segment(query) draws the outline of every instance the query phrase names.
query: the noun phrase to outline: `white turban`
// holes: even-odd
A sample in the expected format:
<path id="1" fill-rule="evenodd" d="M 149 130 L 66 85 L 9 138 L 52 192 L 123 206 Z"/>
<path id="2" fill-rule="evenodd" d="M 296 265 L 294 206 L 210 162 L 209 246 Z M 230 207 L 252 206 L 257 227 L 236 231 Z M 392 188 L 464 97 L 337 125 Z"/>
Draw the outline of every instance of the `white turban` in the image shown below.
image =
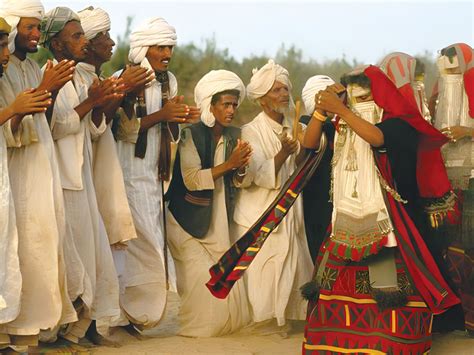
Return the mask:
<path id="1" fill-rule="evenodd" d="M 32 17 L 41 20 L 44 14 L 44 8 L 42 4 L 39 0 L 2 0 L 0 6 L 0 17 L 3 17 L 11 27 L 11 31 L 9 35 L 9 49 L 12 54 L 15 50 L 15 40 L 17 33 L 17 26 L 19 22 L 22 17 Z"/>
<path id="2" fill-rule="evenodd" d="M 277 81 L 287 85 L 289 90 L 291 90 L 292 86 L 289 78 L 289 74 L 287 70 L 270 59 L 267 64 L 266 64 L 261 68 L 259 70 L 255 68 L 252 72 L 253 75 L 250 82 L 247 87 L 247 95 L 251 100 L 255 100 L 265 95 L 272 87 L 275 81 Z"/>
<path id="3" fill-rule="evenodd" d="M 215 124 L 215 118 L 210 110 L 212 97 L 216 94 L 228 90 L 238 90 L 240 93 L 238 103 L 239 106 L 245 96 L 245 87 L 241 79 L 233 72 L 225 70 L 212 70 L 201 78 L 197 84 L 194 91 L 194 99 L 198 107 L 201 111 L 201 121 L 207 126 L 212 128 Z"/>
<path id="4" fill-rule="evenodd" d="M 316 75 L 308 79 L 302 91 L 302 100 L 304 104 L 305 108 L 307 114 L 311 115 L 314 111 L 315 105 L 315 96 L 319 91 L 324 90 L 329 86 L 335 84 L 334 80 L 327 76 L 323 75 Z"/>
<path id="5" fill-rule="evenodd" d="M 91 6 L 79 12 L 78 13 L 85 36 L 89 40 L 95 38 L 99 33 L 104 32 L 110 31 L 111 25 L 110 17 L 107 12 L 100 8 L 95 8 Z"/>
<path id="6" fill-rule="evenodd" d="M 177 37 L 175 28 L 170 25 L 162 17 L 156 17 L 148 20 L 131 33 L 130 40 L 130 45 L 129 60 L 133 63 L 138 64 L 142 62 L 145 57 L 149 47 L 157 45 L 160 46 L 174 46 L 177 42 Z"/>

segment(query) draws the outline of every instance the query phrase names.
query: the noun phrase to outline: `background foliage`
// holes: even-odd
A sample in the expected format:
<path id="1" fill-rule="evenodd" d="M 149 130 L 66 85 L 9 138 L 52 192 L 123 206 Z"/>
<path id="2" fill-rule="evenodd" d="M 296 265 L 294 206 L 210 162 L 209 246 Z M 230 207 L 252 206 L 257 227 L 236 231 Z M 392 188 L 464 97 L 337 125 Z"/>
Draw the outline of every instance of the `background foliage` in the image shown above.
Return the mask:
<path id="1" fill-rule="evenodd" d="M 268 61 L 269 57 L 252 55 L 238 61 L 229 54 L 229 49 L 220 49 L 214 38 L 210 38 L 205 41 L 205 45 L 201 48 L 192 43 L 180 44 L 174 48 L 170 69 L 177 77 L 179 86 L 179 94 L 184 95 L 186 104 L 194 104 L 193 93 L 195 85 L 202 76 L 213 69 L 226 69 L 234 72 L 247 84 L 250 80 L 252 69 L 261 67 Z M 357 66 L 370 63 L 362 63 L 355 60 L 349 62 L 345 57 L 319 62 L 313 59 L 305 60 L 303 50 L 294 46 L 286 47 L 283 44 L 274 56 L 275 61 L 288 69 L 293 86 L 292 94 L 294 98 L 301 96 L 301 91 L 307 79 L 313 75 L 322 74 L 330 76 L 336 81 L 345 73 Z M 103 75 L 109 76 L 126 65 L 128 61 L 129 41 L 133 19 L 129 17 L 123 35 L 118 37 L 113 56 L 110 61 L 103 66 Z M 437 76 L 436 63 L 429 52 L 415 55 L 420 60 L 425 64 L 425 83 L 428 97 Z M 259 111 L 258 106 L 248 100 L 244 100 L 239 110 L 237 121 L 241 123 L 250 121 Z M 42 66 L 51 55 L 48 50 L 41 48 L 32 57 Z"/>

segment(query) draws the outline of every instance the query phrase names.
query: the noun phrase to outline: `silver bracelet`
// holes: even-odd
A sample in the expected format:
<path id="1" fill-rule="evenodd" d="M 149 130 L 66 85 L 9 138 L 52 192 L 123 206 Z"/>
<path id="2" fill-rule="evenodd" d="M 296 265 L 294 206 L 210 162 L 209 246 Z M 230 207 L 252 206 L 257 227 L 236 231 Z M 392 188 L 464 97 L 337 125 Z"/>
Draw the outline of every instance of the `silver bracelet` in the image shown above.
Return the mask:
<path id="1" fill-rule="evenodd" d="M 242 173 L 237 170 L 237 176 L 240 177 L 244 177 L 247 173 L 248 169 L 248 165 L 247 165 Z"/>

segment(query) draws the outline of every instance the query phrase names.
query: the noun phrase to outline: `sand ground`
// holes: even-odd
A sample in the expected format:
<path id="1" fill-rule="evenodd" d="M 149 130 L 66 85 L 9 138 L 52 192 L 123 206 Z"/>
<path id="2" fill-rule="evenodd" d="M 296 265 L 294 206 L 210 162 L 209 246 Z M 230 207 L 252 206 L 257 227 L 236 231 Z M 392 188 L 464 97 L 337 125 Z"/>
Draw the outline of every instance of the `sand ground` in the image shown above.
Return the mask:
<path id="1" fill-rule="evenodd" d="M 195 353 L 202 354 L 231 354 L 235 355 L 254 354 L 300 354 L 303 335 L 303 322 L 294 325 L 287 338 L 283 338 L 279 335 L 253 336 L 245 333 L 235 334 L 231 336 L 215 338 L 191 338 L 176 336 L 178 328 L 177 315 L 179 308 L 179 298 L 175 293 L 170 293 L 168 305 L 163 321 L 155 328 L 145 332 L 147 339 L 139 340 L 120 329 L 111 334 L 110 339 L 122 345 L 118 348 L 104 347 L 88 348 L 84 346 L 80 346 L 69 348 L 61 348 L 57 345 L 52 345 L 46 349 L 40 346 L 35 353 L 44 354 L 56 353 L 67 354 L 113 354 L 134 355 L 157 354 L 161 355 L 170 354 L 174 355 Z M 433 347 L 430 354 L 441 355 L 474 355 L 474 338 L 469 338 L 462 332 L 453 332 L 448 334 L 434 335 Z"/>

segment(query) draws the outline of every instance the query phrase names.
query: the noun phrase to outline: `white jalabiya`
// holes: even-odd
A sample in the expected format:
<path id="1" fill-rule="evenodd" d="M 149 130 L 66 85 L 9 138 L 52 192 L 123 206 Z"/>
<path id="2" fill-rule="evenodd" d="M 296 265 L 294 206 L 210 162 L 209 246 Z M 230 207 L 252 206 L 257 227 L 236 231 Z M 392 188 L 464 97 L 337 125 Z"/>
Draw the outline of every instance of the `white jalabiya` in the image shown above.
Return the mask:
<path id="1" fill-rule="evenodd" d="M 111 123 L 108 124 L 103 134 L 92 142 L 93 154 L 93 177 L 99 210 L 104 222 L 108 237 L 111 245 L 121 242 L 125 242 L 136 237 L 136 232 L 126 194 L 122 170 L 117 153 L 116 144 L 111 129 Z M 86 63 L 79 63 L 76 65 L 75 78 L 76 85 L 83 87 L 82 91 L 86 92 L 87 90 L 98 77 L 95 71 L 95 67 Z"/>
<path id="2" fill-rule="evenodd" d="M 174 27 L 170 25 L 161 16 L 156 18 L 152 18 L 147 20 L 131 33 L 130 40 L 130 45 L 129 60 L 134 64 L 142 63 L 146 56 L 149 47 L 157 45 L 160 46 L 174 46 L 177 42 L 177 35 Z"/>
<path id="3" fill-rule="evenodd" d="M 226 208 L 224 178 L 222 177 L 214 181 L 210 169 L 202 169 L 201 161 L 193 141 L 190 130 L 180 142 L 179 148 L 181 163 L 181 169 L 184 182 L 188 189 L 193 190 L 213 189 L 211 224 L 207 234 L 201 239 L 194 238 L 181 227 L 171 213 L 167 213 L 167 221 L 170 249 L 176 264 L 178 290 L 181 300 L 181 304 L 179 313 L 180 335 L 199 337 L 221 336 L 236 331 L 250 322 L 250 311 L 244 284 L 240 283 L 236 284 L 226 299 L 217 299 L 209 291 L 205 285 L 209 278 L 209 270 L 231 246 L 230 230 Z M 222 136 L 216 147 L 214 158 L 214 167 L 224 162 L 224 146 Z"/>
<path id="4" fill-rule="evenodd" d="M 12 29 L 9 35 L 9 49 L 10 53 L 14 53 L 15 49 L 15 39 L 18 32 L 17 30 L 17 26 L 19 22 L 22 17 L 26 17 L 35 18 L 41 20 L 44 14 L 44 8 L 40 0 L 2 0 L 0 7 L 0 17 L 3 17 L 11 27 Z"/>
<path id="5" fill-rule="evenodd" d="M 105 119 L 98 128 L 92 121 L 90 112 L 81 120 L 74 108 L 88 97 L 88 87 L 84 86 L 76 73 L 74 77 L 74 82 L 68 82 L 59 92 L 54 105 L 52 120 L 52 133 L 58 156 L 66 158 L 69 164 L 60 165 L 63 188 L 67 224 L 71 232 L 85 270 L 84 292 L 80 296 L 86 308 L 80 314 L 80 319 L 95 320 L 98 332 L 103 335 L 107 335 L 108 329 L 120 315 L 118 279 L 104 224 L 99 212 L 93 180 L 92 166 L 93 166 L 92 140 L 104 132 L 106 128 Z M 81 326 L 69 328 L 67 333 L 77 338 L 82 338 L 87 327 L 81 321 Z M 72 186 L 71 181 L 77 184 Z"/>
<path id="6" fill-rule="evenodd" d="M 19 240 L 18 251 L 22 276 L 22 292 L 20 313 L 16 319 L 2 327 L 2 331 L 12 334 L 25 335 L 37 335 L 40 329 L 49 329 L 61 324 L 74 322 L 77 317 L 67 293 L 63 248 L 63 243 L 66 233 L 66 226 L 62 191 L 54 146 L 48 123 L 44 114 L 35 114 L 34 118 L 28 115 L 20 125 L 18 137 L 13 136 L 10 121 L 4 124 L 4 132 L 7 143 L 10 148 L 8 158 L 10 179 L 15 208 Z M 41 80 L 41 72 L 37 64 L 28 58 L 22 62 L 12 54 L 8 68 L 0 82 L 0 95 L 3 106 L 11 104 L 18 94 L 29 88 L 38 87 Z"/>
<path id="7" fill-rule="evenodd" d="M 82 10 L 77 13 L 80 19 L 81 25 L 85 33 L 85 37 L 89 40 L 95 38 L 100 32 L 104 32 L 109 31 L 111 27 L 111 23 L 110 18 L 106 11 L 100 8 L 87 8 Z"/>
<path id="8" fill-rule="evenodd" d="M 385 203 L 371 146 L 354 132 L 342 121 L 340 132 L 336 132 L 335 141 L 335 148 L 333 162 L 334 166 L 333 175 L 334 180 L 333 203 L 334 207 L 332 216 L 333 234 L 340 230 L 345 231 L 349 228 L 355 231 L 359 226 L 361 233 L 367 232 L 366 220 L 373 224 L 369 227 L 378 227 L 381 233 L 388 236 L 388 243 L 384 246 L 391 247 L 396 246 L 396 242 L 391 221 Z M 379 118 L 376 112 L 376 104 L 372 101 L 353 105 L 356 111 L 365 120 L 373 124 L 378 123 Z M 370 215 L 374 216 L 374 220 L 370 220 Z M 360 221 L 358 224 L 353 221 Z"/>
<path id="9" fill-rule="evenodd" d="M 228 90 L 238 90 L 240 93 L 238 104 L 239 106 L 245 97 L 245 87 L 242 81 L 235 73 L 225 70 L 213 70 L 202 77 L 197 84 L 194 91 L 194 99 L 198 108 L 201 110 L 201 120 L 206 126 L 211 127 L 215 126 L 215 118 L 213 114 L 210 110 L 212 97 L 216 94 Z"/>
<path id="10" fill-rule="evenodd" d="M 319 91 L 324 90 L 329 86 L 335 84 L 334 80 L 327 76 L 323 75 L 315 75 L 307 80 L 303 88 L 302 93 L 302 100 L 304 104 L 305 110 L 307 115 L 311 115 L 314 111 L 315 107 L 315 96 Z"/>
<path id="11" fill-rule="evenodd" d="M 140 125 L 140 118 L 123 118 L 120 125 L 117 146 L 119 159 L 122 167 L 127 195 L 137 234 L 137 239 L 129 241 L 127 250 L 114 252 L 114 256 L 121 260 L 122 265 L 117 267 L 125 272 L 120 276 L 121 282 L 121 305 L 131 322 L 140 327 L 147 328 L 154 327 L 159 321 L 163 315 L 167 297 L 165 271 L 162 199 L 162 186 L 158 176 L 158 164 L 161 133 L 159 124 L 152 127 L 147 131 L 147 149 L 144 159 L 135 157 L 135 146 Z M 161 84 L 154 79 L 145 90 L 146 108 L 148 115 L 161 109 Z M 176 290 L 176 274 L 173 261 L 170 253 L 168 253 L 168 269 L 170 286 L 172 290 Z M 176 77 L 169 71 L 170 97 L 176 97 L 178 88 Z M 141 65 L 147 68 L 152 69 L 148 62 L 145 58 Z"/>
<path id="12" fill-rule="evenodd" d="M 6 143 L 2 133 L 0 136 L 0 214 L 2 217 L 0 220 L 0 325 L 14 320 L 20 311 L 20 302 L 22 278 L 21 275 L 18 254 L 18 236 L 13 198 L 11 192 L 8 172 L 7 149 Z"/>
<path id="13" fill-rule="evenodd" d="M 282 222 L 272 233 L 246 272 L 248 289 L 248 295 L 252 308 L 254 322 L 259 322 L 275 318 L 279 326 L 285 325 L 287 319 L 301 320 L 305 319 L 307 302 L 301 297 L 299 288 L 310 278 L 313 265 L 307 244 L 303 219 L 302 200 L 298 198 Z M 243 235 L 276 197 L 283 185 L 295 170 L 295 155 L 291 155 L 282 166 L 278 173 L 275 173 L 274 158 L 281 149 L 281 144 L 279 136 L 284 133 L 292 137 L 291 121 L 287 119 L 283 120 L 283 125 L 277 123 L 262 111 L 254 120 L 242 127 L 242 139 L 249 142 L 253 149 L 253 153 L 248 172 L 237 197 L 234 218 L 237 226 L 235 238 Z"/>

